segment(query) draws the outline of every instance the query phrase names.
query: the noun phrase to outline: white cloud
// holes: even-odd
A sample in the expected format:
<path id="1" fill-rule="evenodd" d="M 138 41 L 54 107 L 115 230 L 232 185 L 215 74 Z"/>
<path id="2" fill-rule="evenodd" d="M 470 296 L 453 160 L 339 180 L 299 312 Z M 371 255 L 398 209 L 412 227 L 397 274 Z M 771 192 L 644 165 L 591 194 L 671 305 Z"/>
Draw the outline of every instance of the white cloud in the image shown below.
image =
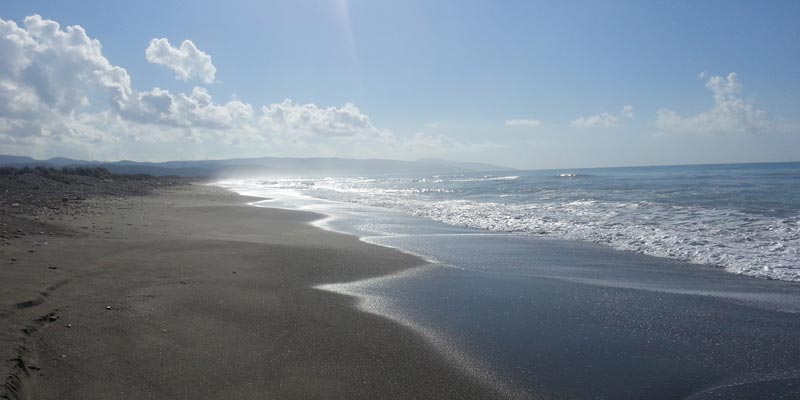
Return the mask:
<path id="1" fill-rule="evenodd" d="M 254 115 L 253 107 L 249 104 L 237 100 L 233 100 L 223 104 L 214 103 L 211 96 L 205 88 L 195 87 L 190 94 L 173 94 L 165 90 L 155 88 L 148 92 L 139 92 L 131 102 L 127 103 L 120 114 L 129 119 L 142 123 L 161 124 L 189 128 L 195 127 L 227 129 L 248 124 L 252 124 Z"/>
<path id="2" fill-rule="evenodd" d="M 259 121 L 259 125 L 267 131 L 304 137 L 313 135 L 334 136 L 372 135 L 378 131 L 371 123 L 369 117 L 364 114 L 353 104 L 347 103 L 341 107 L 330 107 L 324 108 L 311 104 L 299 105 L 286 98 L 283 102 L 262 107 L 262 116 Z"/>
<path id="3" fill-rule="evenodd" d="M 570 122 L 570 127 L 585 128 L 596 128 L 600 127 L 605 128 L 611 127 L 616 125 L 619 118 L 616 117 L 606 112 L 588 117 L 580 117 Z"/>
<path id="4" fill-rule="evenodd" d="M 624 106 L 620 113 L 621 117 L 628 119 L 634 119 L 635 117 L 634 109 L 632 105 L 627 105 L 625 106 Z"/>
<path id="5" fill-rule="evenodd" d="M 569 126 L 579 128 L 608 128 L 616 126 L 619 123 L 620 119 L 632 119 L 635 117 L 632 105 L 627 105 L 623 107 L 618 116 L 610 114 L 607 112 L 587 117 L 580 117 L 570 122 Z"/>
<path id="6" fill-rule="evenodd" d="M 211 56 L 197 48 L 191 40 L 184 40 L 178 48 L 172 46 L 166 38 L 154 38 L 150 43 L 145 52 L 147 61 L 151 63 L 162 65 L 171 70 L 175 73 L 177 79 L 185 81 L 195 78 L 199 79 L 206 83 L 213 83 L 215 79 L 216 69 L 212 62 Z"/>
<path id="7" fill-rule="evenodd" d="M 543 123 L 541 120 L 533 119 L 511 119 L 505 121 L 505 125 L 511 127 L 539 127 L 543 125 Z"/>
<path id="8" fill-rule="evenodd" d="M 15 22 L 0 20 L 0 51 L 3 55 L 0 65 L 0 76 L 2 80 L 2 105 L 12 108 L 23 108 L 28 111 L 40 107 L 67 112 L 90 105 L 95 99 L 112 99 L 123 102 L 130 93 L 130 78 L 124 69 L 111 65 L 103 55 L 99 41 L 89 38 L 80 26 L 70 26 L 62 31 L 58 23 L 34 15 L 24 19 L 23 27 L 17 26 Z M 25 105 L 13 104 L 10 100 L 20 101 Z"/>
<path id="9" fill-rule="evenodd" d="M 752 101 L 740 97 L 742 87 L 736 73 L 729 73 L 727 77 L 717 76 L 710 77 L 705 86 L 713 93 L 714 107 L 710 110 L 686 117 L 680 116 L 677 112 L 663 107 L 658 111 L 655 126 L 665 131 L 685 133 L 713 134 L 726 133 L 755 133 L 767 131 L 772 128 L 764 112 L 755 108 Z"/>
<path id="10" fill-rule="evenodd" d="M 326 107 L 313 104 L 299 104 L 287 99 L 279 103 L 256 106 L 236 98 L 225 102 L 216 101 L 206 88 L 196 87 L 189 93 L 176 93 L 156 87 L 149 90 L 134 90 L 127 70 L 111 64 L 103 55 L 100 41 L 90 38 L 80 26 L 62 27 L 56 22 L 33 15 L 25 19 L 22 26 L 0 18 L 0 152 L 46 156 L 60 155 L 96 159 L 130 158 L 160 160 L 165 159 L 277 155 L 294 156 L 416 157 L 491 149 L 492 143 L 471 144 L 457 142 L 445 136 L 416 135 L 409 138 L 399 138 L 390 131 L 375 126 L 367 114 L 352 103 Z M 189 69 L 182 72 L 187 76 L 199 73 Z M 213 81 L 213 72 L 204 76 Z"/>
<path id="11" fill-rule="evenodd" d="M 53 140 L 70 135 L 83 138 L 90 129 L 83 126 L 85 110 L 96 110 L 126 103 L 132 94 L 129 75 L 125 69 L 111 65 L 102 54 L 102 47 L 99 41 L 89 38 L 81 26 L 72 26 L 62 29 L 57 22 L 34 15 L 24 19 L 22 27 L 13 22 L 0 19 L 0 78 L 0 121 L 5 137 L 26 138 L 31 141 L 33 136 L 46 137 Z M 110 134 L 94 132 L 90 137 L 95 141 Z"/>

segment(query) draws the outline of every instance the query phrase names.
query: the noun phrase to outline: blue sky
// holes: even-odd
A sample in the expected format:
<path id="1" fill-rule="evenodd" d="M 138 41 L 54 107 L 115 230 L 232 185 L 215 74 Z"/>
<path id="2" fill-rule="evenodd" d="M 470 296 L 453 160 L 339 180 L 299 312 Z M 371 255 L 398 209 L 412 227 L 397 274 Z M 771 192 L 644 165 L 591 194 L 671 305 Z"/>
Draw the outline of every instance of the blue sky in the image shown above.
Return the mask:
<path id="1" fill-rule="evenodd" d="M 162 160 L 259 156 L 324 156 L 402 158 L 433 157 L 498 163 L 521 168 L 537 168 L 800 160 L 800 74 L 800 3 L 792 1 L 535 2 L 451 1 L 337 1 L 115 2 L 5 1 L 0 6 L 6 37 L 12 21 L 30 41 L 8 42 L 1 50 L 19 62 L 0 63 L 0 80 L 7 82 L 0 92 L 0 153 L 102 159 Z M 35 33 L 36 26 L 51 26 L 56 21 L 60 32 L 75 24 L 83 28 L 89 40 L 78 45 L 91 47 L 91 40 L 98 40 L 103 49 L 76 62 L 76 44 Z M 118 77 L 116 67 L 123 68 L 128 78 L 100 79 L 98 75 Z M 26 27 L 25 18 L 39 14 L 42 20 Z M 192 47 L 180 47 L 188 39 Z"/>

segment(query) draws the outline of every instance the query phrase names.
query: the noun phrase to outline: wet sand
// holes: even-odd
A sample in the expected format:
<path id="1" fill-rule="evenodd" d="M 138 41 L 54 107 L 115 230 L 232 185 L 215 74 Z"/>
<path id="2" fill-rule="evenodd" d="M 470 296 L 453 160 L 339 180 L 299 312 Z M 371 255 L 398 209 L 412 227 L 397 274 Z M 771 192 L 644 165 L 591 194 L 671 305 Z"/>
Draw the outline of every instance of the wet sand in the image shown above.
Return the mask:
<path id="1" fill-rule="evenodd" d="M 0 356 L 10 360 L 2 368 L 8 398 L 61 399 L 164 399 L 461 398 L 492 398 L 498 395 L 451 364 L 413 331 L 386 319 L 356 310 L 353 298 L 311 288 L 317 284 L 352 281 L 395 272 L 425 264 L 419 258 L 384 247 L 366 244 L 351 236 L 324 231 L 307 223 L 321 217 L 317 214 L 246 206 L 247 199 L 213 187 L 187 186 L 165 190 L 156 195 L 107 200 L 101 213 L 58 222 L 60 233 L 53 236 L 33 234 L 4 247 L 0 271 Z"/>
<path id="2" fill-rule="evenodd" d="M 382 277 L 341 284 L 325 285 L 321 288 L 361 298 L 360 309 L 407 325 L 431 342 L 449 360 L 512 397 L 544 399 L 800 399 L 800 343 L 794 334 L 800 330 L 800 287 L 798 283 L 760 279 L 728 273 L 717 268 L 616 250 L 601 244 L 471 230 L 377 209 L 339 203 L 308 207 L 333 215 L 323 225 L 338 231 L 358 233 L 366 242 L 386 245 L 436 260 L 439 265 Z M 280 205 L 280 195 L 278 199 L 264 205 Z"/>

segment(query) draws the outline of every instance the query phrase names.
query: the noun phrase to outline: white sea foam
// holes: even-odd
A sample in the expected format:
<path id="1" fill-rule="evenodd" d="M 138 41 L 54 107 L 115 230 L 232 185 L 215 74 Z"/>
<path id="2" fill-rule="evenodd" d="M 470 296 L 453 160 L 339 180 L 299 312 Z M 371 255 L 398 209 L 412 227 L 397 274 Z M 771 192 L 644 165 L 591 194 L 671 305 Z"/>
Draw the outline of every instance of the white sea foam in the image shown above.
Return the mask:
<path id="1" fill-rule="evenodd" d="M 800 281 L 800 271 L 796 262 L 800 257 L 800 227 L 797 220 L 759 219 L 748 221 L 748 216 L 725 210 L 694 209 L 686 207 L 671 207 L 649 203 L 618 203 L 591 201 L 577 201 L 560 204 L 510 204 L 488 203 L 459 200 L 435 202 L 417 202 L 393 204 L 417 215 L 452 224 L 491 230 L 553 236 L 604 243 L 618 249 L 724 267 L 731 272 L 761 277 Z"/>
<path id="2" fill-rule="evenodd" d="M 499 176 L 495 177 L 495 176 L 488 175 L 483 177 L 477 178 L 470 178 L 452 179 L 451 182 L 470 182 L 491 181 L 501 181 L 514 180 L 519 179 L 519 176 Z"/>
<path id="3" fill-rule="evenodd" d="M 453 190 L 443 187 L 414 187 L 386 184 L 376 188 L 375 181 L 362 178 L 333 179 L 328 178 L 313 180 L 286 180 L 258 183 L 274 188 L 297 190 L 320 198 L 402 210 L 407 213 L 454 225 L 497 231 L 549 236 L 607 244 L 617 249 L 723 267 L 729 272 L 765 278 L 800 282 L 800 216 L 782 218 L 747 214 L 733 209 L 680 206 L 649 202 L 582 200 L 563 201 L 555 198 L 550 202 L 545 194 L 538 202 L 504 203 L 504 198 L 497 194 L 494 201 L 478 201 L 456 197 L 436 199 L 421 194 L 437 192 L 448 193 Z"/>

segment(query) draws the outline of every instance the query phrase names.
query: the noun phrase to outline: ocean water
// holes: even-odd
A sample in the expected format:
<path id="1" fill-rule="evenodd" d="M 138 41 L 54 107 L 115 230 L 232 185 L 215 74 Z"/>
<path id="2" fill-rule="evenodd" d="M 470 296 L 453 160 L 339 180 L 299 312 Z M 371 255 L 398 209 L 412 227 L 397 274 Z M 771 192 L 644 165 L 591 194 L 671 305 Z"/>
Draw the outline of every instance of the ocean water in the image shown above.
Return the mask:
<path id="1" fill-rule="evenodd" d="M 411 177 L 230 180 L 218 184 L 242 194 L 271 198 L 252 205 L 315 211 L 328 216 L 316 222 L 320 227 L 359 236 L 362 240 L 416 254 L 433 263 L 397 274 L 353 282 L 320 285 L 316 288 L 354 297 L 360 310 L 379 315 L 415 331 L 446 359 L 508 398 L 541 399 L 719 399 L 800 398 L 800 317 L 800 295 L 798 259 L 798 218 L 800 207 L 800 163 L 546 171 Z"/>
<path id="2" fill-rule="evenodd" d="M 599 243 L 620 250 L 714 266 L 736 274 L 791 281 L 800 281 L 800 163 L 745 164 L 526 171 L 405 177 L 320 178 L 316 179 L 266 179 L 235 183 L 242 187 L 289 191 L 314 198 L 392 209 L 455 226 L 475 228 L 483 230 Z"/>

